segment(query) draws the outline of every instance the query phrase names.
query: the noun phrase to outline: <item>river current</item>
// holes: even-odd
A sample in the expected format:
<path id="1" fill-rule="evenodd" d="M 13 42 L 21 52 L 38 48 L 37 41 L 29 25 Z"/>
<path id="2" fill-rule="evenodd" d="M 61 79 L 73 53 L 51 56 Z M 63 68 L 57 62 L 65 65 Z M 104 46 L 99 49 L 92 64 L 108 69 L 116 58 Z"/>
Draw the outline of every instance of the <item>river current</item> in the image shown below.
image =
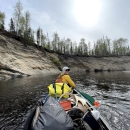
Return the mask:
<path id="1" fill-rule="evenodd" d="M 88 73 L 84 72 L 79 72 L 73 73 L 72 74 L 70 70 L 70 74 L 72 78 L 75 82 L 78 89 L 83 92 L 87 93 L 92 96 L 98 101 L 100 105 L 97 109 L 99 109 L 102 116 L 106 119 L 113 130 L 130 130 L 130 72 L 128 71 L 120 72 L 122 71 L 116 72 L 97 72 L 99 73 L 92 72 Z M 0 130 L 22 130 L 27 117 L 35 106 L 39 98 L 43 97 L 43 96 L 47 91 L 47 86 L 55 81 L 57 75 L 49 75 L 47 76 L 41 75 L 39 76 L 33 76 L 15 79 L 13 79 L 5 81 L 0 81 Z"/>

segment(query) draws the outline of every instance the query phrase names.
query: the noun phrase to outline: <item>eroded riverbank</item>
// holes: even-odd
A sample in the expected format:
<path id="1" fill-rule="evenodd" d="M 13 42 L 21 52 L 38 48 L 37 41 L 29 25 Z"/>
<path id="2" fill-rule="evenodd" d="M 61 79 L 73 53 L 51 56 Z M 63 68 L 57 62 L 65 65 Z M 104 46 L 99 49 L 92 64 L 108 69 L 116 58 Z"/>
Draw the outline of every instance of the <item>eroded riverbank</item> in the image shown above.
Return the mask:
<path id="1" fill-rule="evenodd" d="M 76 71 L 78 71 L 83 70 L 84 72 L 103 71 L 121 71 L 126 70 L 126 71 L 130 70 L 130 56 L 107 57 L 83 57 L 79 56 L 65 55 L 49 52 L 43 49 L 42 51 L 34 46 L 25 46 L 25 44 L 13 39 L 0 34 L 0 80 L 6 80 L 12 78 L 16 78 L 28 76 L 33 75 L 42 75 L 42 74 L 46 75 L 51 74 L 55 74 L 59 73 L 61 68 L 64 66 L 69 66 L 71 70 Z"/>

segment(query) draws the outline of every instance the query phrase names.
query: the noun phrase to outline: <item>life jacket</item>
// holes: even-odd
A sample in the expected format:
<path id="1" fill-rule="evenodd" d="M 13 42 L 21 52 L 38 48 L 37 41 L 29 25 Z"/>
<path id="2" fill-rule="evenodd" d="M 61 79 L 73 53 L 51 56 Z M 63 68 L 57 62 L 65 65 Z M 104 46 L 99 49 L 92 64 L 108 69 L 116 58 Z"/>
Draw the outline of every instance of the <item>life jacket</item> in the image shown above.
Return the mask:
<path id="1" fill-rule="evenodd" d="M 55 82 L 56 83 L 65 83 L 70 87 L 68 83 L 69 82 L 63 82 L 62 80 L 62 76 L 66 75 L 64 74 L 60 74 L 57 78 Z"/>
<path id="2" fill-rule="evenodd" d="M 55 82 L 58 83 L 63 83 L 62 78 L 63 75 L 60 74 L 57 78 Z"/>
<path id="3" fill-rule="evenodd" d="M 60 97 L 63 93 L 67 93 L 71 91 L 71 88 L 65 83 L 52 83 L 54 84 L 50 84 L 48 87 L 48 94 L 54 97 Z M 62 97 L 67 98 L 69 97 L 68 94 L 66 94 Z"/>

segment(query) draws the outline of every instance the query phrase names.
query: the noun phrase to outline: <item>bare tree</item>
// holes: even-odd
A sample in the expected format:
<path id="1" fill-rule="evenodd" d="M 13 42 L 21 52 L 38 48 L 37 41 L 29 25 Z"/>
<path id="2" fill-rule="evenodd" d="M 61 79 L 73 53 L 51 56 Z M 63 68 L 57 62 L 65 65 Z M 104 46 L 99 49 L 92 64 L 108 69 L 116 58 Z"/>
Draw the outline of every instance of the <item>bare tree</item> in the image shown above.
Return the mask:
<path id="1" fill-rule="evenodd" d="M 66 48 L 66 52 L 70 54 L 70 52 L 71 40 L 72 39 L 68 38 L 66 40 L 66 46 L 65 44 Z"/>
<path id="2" fill-rule="evenodd" d="M 85 39 L 83 37 L 81 40 L 80 38 L 79 50 L 79 54 L 83 55 L 84 53 L 84 46 L 86 43 L 85 44 Z"/>
<path id="3" fill-rule="evenodd" d="M 54 32 L 53 37 L 52 46 L 53 44 L 53 50 L 57 51 L 57 47 L 59 50 L 59 44 L 58 46 L 59 41 L 59 37 L 57 32 Z"/>
<path id="4" fill-rule="evenodd" d="M 22 16 L 22 12 L 23 8 L 22 5 L 20 1 L 18 1 L 14 7 L 14 19 L 13 17 L 15 24 L 15 28 L 18 35 L 20 35 L 18 33 L 20 29 L 20 21 Z"/>
<path id="5" fill-rule="evenodd" d="M 41 31 L 40 26 L 37 30 L 37 43 L 40 47 L 41 40 L 40 42 L 41 36 Z"/>
<path id="6" fill-rule="evenodd" d="M 20 36 L 24 36 L 25 38 L 27 37 L 27 36 L 25 37 L 25 33 L 24 34 L 25 30 L 25 19 L 22 15 L 20 18 L 19 24 L 19 28 L 18 33 Z"/>
<path id="7" fill-rule="evenodd" d="M 43 30 L 41 28 L 41 46 L 42 46 L 46 48 L 46 43 L 47 37 L 43 34 Z"/>
<path id="8" fill-rule="evenodd" d="M 113 54 L 120 55 L 122 55 L 126 54 L 127 51 L 126 50 L 127 45 L 128 41 L 128 39 L 122 38 L 117 39 L 119 40 L 114 40 L 113 43 Z"/>
<path id="9" fill-rule="evenodd" d="M 30 29 L 30 24 L 31 16 L 29 11 L 26 11 L 25 14 L 25 31 L 28 31 L 29 27 Z"/>

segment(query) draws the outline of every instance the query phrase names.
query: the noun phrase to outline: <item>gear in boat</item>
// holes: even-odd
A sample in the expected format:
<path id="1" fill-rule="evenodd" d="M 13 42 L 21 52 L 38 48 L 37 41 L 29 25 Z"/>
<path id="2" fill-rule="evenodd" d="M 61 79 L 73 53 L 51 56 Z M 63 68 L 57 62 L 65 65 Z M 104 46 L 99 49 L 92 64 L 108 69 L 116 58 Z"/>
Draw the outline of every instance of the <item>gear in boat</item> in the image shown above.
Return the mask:
<path id="1" fill-rule="evenodd" d="M 73 90 L 73 93 L 66 93 L 70 96 L 69 97 L 68 99 L 64 99 L 64 94 L 62 94 L 58 100 L 57 102 L 56 99 L 50 96 L 46 96 L 38 101 L 37 105 L 36 106 L 28 117 L 26 121 L 24 126 L 24 130 L 111 130 L 111 128 L 96 109 L 95 110 L 95 106 L 92 106 L 90 102 L 81 95 L 78 90 Z"/>

